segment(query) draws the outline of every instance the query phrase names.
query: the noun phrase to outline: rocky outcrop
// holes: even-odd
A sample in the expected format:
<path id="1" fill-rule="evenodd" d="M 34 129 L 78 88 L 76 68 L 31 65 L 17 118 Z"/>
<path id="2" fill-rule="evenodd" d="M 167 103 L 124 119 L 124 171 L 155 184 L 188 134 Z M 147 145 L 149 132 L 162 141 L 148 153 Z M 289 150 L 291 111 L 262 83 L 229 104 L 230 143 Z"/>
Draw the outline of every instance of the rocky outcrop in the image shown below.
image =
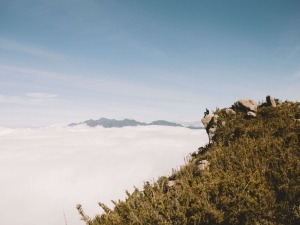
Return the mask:
<path id="1" fill-rule="evenodd" d="M 206 130 L 208 126 L 214 115 L 215 114 L 209 114 L 205 116 L 204 116 L 201 121 L 204 126 L 204 127 Z"/>
<path id="2" fill-rule="evenodd" d="M 267 97 L 266 95 L 266 105 L 269 106 L 276 107 L 277 105 L 275 99 L 268 95 Z"/>
<path id="3" fill-rule="evenodd" d="M 245 117 L 246 118 L 248 119 L 256 117 L 257 110 L 258 106 L 257 102 L 253 101 L 255 100 L 247 99 L 241 99 L 234 103 L 235 104 L 231 107 L 234 109 L 238 111 L 246 112 Z"/>
<path id="4" fill-rule="evenodd" d="M 248 99 L 241 99 L 234 103 L 234 105 L 232 107 L 235 109 L 247 112 L 250 111 L 255 112 L 256 114 L 258 105 L 254 100 Z"/>
<path id="5" fill-rule="evenodd" d="M 211 114 L 204 116 L 201 121 L 203 124 L 205 128 L 209 138 L 209 142 L 211 145 L 213 137 L 215 134 L 217 128 L 217 124 L 218 118 L 219 116 L 215 114 Z"/>

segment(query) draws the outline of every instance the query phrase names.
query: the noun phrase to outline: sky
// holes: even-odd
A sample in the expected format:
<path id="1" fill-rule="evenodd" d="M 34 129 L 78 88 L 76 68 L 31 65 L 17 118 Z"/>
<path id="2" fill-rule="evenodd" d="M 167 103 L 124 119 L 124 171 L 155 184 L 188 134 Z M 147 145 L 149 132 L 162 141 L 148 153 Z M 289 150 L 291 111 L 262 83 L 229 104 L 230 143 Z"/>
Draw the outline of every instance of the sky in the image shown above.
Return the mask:
<path id="1" fill-rule="evenodd" d="M 200 121 L 206 107 L 211 110 L 230 106 L 240 98 L 249 98 L 259 101 L 264 101 L 267 94 L 283 100 L 299 100 L 300 92 L 300 2 L 296 0 L 281 0 L 251 1 L 229 0 L 225 1 L 215 0 L 180 1 L 176 0 L 131 0 L 123 1 L 111 0 L 107 1 L 87 0 L 18 0 L 12 1 L 0 0 L 0 126 L 9 127 L 47 126 L 53 124 L 65 124 L 103 117 L 119 119 L 129 118 L 147 122 L 159 119 L 164 119 L 176 122 Z"/>
<path id="2" fill-rule="evenodd" d="M 74 127 L 57 126 L 34 128 L 0 128 L 0 211 L 0 224 L 11 225 L 64 225 L 68 224 L 77 225 L 84 225 L 76 208 L 76 204 L 81 204 L 85 212 L 91 217 L 103 212 L 98 205 L 98 202 L 102 202 L 112 207 L 111 200 L 117 201 L 126 197 L 125 190 L 132 192 L 135 187 L 142 189 L 144 182 L 156 180 L 160 176 L 171 175 L 172 168 L 179 169 L 191 152 L 207 143 L 208 139 L 204 129 L 196 130 L 178 127 L 145 126 L 135 127 L 115 128 L 89 127 L 82 125 Z"/>

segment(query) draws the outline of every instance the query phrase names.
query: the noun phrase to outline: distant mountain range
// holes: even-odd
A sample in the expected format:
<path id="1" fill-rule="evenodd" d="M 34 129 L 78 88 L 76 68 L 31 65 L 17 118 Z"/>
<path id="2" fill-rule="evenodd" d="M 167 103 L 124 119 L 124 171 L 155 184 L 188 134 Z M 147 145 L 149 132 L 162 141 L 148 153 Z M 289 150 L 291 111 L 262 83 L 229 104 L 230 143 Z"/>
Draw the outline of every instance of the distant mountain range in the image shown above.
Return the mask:
<path id="1" fill-rule="evenodd" d="M 74 126 L 82 124 L 85 124 L 91 127 L 102 126 L 105 128 L 110 128 L 117 127 L 119 128 L 129 126 L 147 126 L 156 125 L 165 126 L 180 127 L 184 127 L 192 129 L 203 129 L 202 127 L 190 126 L 184 126 L 180 124 L 163 120 L 159 120 L 148 123 L 140 122 L 135 120 L 129 119 L 119 120 L 103 118 L 101 118 L 97 120 L 92 120 L 92 119 L 84 121 L 85 122 L 76 123 L 72 123 L 68 125 L 70 126 Z"/>

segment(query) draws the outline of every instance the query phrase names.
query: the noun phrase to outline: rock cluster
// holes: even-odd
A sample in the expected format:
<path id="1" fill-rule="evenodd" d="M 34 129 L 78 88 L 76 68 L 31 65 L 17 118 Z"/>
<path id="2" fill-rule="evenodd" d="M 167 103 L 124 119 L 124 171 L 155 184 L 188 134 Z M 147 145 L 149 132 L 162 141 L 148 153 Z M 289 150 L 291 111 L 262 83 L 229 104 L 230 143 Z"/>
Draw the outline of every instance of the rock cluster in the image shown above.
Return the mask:
<path id="1" fill-rule="evenodd" d="M 238 101 L 234 103 L 233 108 L 234 108 L 248 112 L 248 111 L 257 112 L 257 108 L 258 106 L 257 102 L 253 101 L 255 100 L 247 99 L 242 99 L 238 100 Z"/>
<path id="2" fill-rule="evenodd" d="M 258 105 L 254 100 L 248 99 L 241 99 L 236 102 L 235 102 L 231 108 L 229 108 L 225 109 L 225 113 L 229 116 L 233 116 L 236 115 L 236 111 L 241 111 L 246 113 L 244 118 L 255 118 L 256 116 Z M 213 142 L 213 138 L 216 132 L 218 119 L 219 116 L 215 114 L 205 114 L 201 121 L 205 128 L 209 138 L 209 143 L 212 144 Z M 276 104 L 275 100 L 269 96 L 269 98 L 267 95 L 267 99 L 269 99 L 270 104 L 274 105 L 274 103 Z M 225 122 L 221 124 L 224 126 L 227 124 Z"/>
<path id="3" fill-rule="evenodd" d="M 245 118 L 249 119 L 254 118 L 257 116 L 258 103 L 255 101 L 251 99 L 240 99 L 233 104 L 231 108 L 226 108 L 225 111 L 226 114 L 231 117 L 236 115 L 236 112 L 244 112 L 245 114 Z M 205 128 L 209 138 L 209 143 L 212 144 L 213 140 L 213 136 L 215 135 L 217 127 L 218 115 L 214 114 L 205 114 L 201 121 L 203 124 Z M 277 106 L 276 100 L 269 95 L 267 96 L 266 97 L 266 103 L 262 104 L 262 106 L 266 106 L 275 107 Z M 226 126 L 226 122 L 222 120 L 222 126 Z M 295 121 L 299 122 L 300 116 L 299 114 L 299 118 L 295 118 Z"/>
<path id="4" fill-rule="evenodd" d="M 252 118 L 256 117 L 257 110 L 258 106 L 257 102 L 253 101 L 255 100 L 247 99 L 241 99 L 234 103 L 235 104 L 231 107 L 234 109 L 240 111 L 246 112 L 245 117 L 248 118 Z"/>
<path id="5" fill-rule="evenodd" d="M 257 109 L 258 105 L 254 100 L 248 99 L 242 99 L 238 100 L 238 101 L 234 103 L 234 107 L 239 109 L 248 111 L 257 112 Z"/>

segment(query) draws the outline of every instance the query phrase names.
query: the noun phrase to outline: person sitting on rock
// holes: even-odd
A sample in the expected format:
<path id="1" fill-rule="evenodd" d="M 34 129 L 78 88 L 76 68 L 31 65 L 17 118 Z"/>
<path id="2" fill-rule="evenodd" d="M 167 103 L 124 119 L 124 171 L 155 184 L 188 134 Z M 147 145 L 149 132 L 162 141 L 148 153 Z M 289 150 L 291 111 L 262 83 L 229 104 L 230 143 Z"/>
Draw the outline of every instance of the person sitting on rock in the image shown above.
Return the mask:
<path id="1" fill-rule="evenodd" d="M 209 111 L 206 107 L 206 111 L 204 113 L 204 117 L 207 115 L 209 115 Z"/>

